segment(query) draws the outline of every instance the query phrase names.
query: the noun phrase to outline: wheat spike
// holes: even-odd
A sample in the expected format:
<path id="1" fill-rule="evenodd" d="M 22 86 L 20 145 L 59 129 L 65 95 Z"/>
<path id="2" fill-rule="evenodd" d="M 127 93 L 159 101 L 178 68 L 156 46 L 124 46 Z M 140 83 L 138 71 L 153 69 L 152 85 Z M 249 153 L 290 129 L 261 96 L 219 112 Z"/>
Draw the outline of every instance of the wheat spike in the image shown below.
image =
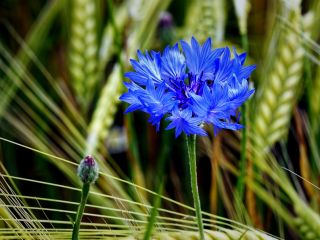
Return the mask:
<path id="1" fill-rule="evenodd" d="M 71 234 L 69 229 L 54 229 L 50 230 L 38 229 L 30 229 L 18 229 L 8 230 L 0 229 L 1 236 L 0 239 L 21 239 L 21 235 L 20 237 L 19 234 L 29 234 L 22 239 L 70 239 Z M 205 236 L 206 240 L 275 240 L 278 239 L 265 234 L 253 231 L 237 230 L 229 230 L 227 229 L 222 231 L 215 231 L 207 230 Z M 116 229 L 84 229 L 80 230 L 80 234 L 81 239 L 91 239 L 89 240 L 98 239 L 121 240 L 140 240 L 144 238 L 139 234 L 130 234 L 130 230 Z M 160 233 L 155 233 L 151 240 L 198 240 L 199 238 L 197 231 L 174 231 L 172 232 L 168 231 L 164 231 Z M 41 238 L 39 238 L 39 234 L 41 234 Z"/>
<path id="2" fill-rule="evenodd" d="M 93 116 L 93 120 L 89 126 L 88 129 L 89 134 L 87 140 L 87 148 L 86 153 L 91 154 L 95 152 L 96 148 L 102 139 L 103 139 L 107 136 L 110 128 L 113 122 L 113 117 L 117 109 L 117 103 L 118 105 L 120 95 L 122 91 L 121 73 L 119 65 L 115 65 L 115 66 L 109 78 L 107 83 L 104 87 L 101 93 L 101 96 L 105 96 L 100 98 Z"/>
<path id="3" fill-rule="evenodd" d="M 255 118 L 254 126 L 255 130 L 254 140 L 258 149 L 268 148 L 276 142 L 284 137 L 287 133 L 293 108 L 297 99 L 302 74 L 304 51 L 301 38 L 297 33 L 301 32 L 301 26 L 304 34 L 309 34 L 311 26 L 313 22 L 309 15 L 302 17 L 300 11 L 299 7 L 290 10 L 288 21 L 292 29 L 285 28 L 280 37 L 280 42 L 278 46 L 278 54 L 275 59 L 273 67 L 261 88 L 260 97 L 256 106 L 257 110 L 257 114 Z M 319 215 L 303 202 L 303 200 L 294 193 L 290 195 L 297 217 L 295 223 L 296 229 L 304 239 L 320 239 L 320 219 Z"/>
<path id="4" fill-rule="evenodd" d="M 280 38 L 280 42 L 278 45 L 278 52 L 271 70 L 262 86 L 260 87 L 260 91 L 257 95 L 260 97 L 256 105 L 257 113 L 254 124 L 255 132 L 254 139 L 258 146 L 262 148 L 267 148 L 271 146 L 277 141 L 286 136 L 292 113 L 292 109 L 295 104 L 302 78 L 301 78 L 303 66 L 304 51 L 300 37 L 297 33 L 301 28 L 302 23 L 301 18 L 300 7 L 290 10 L 288 21 L 293 29 L 285 28 L 282 32 Z M 305 26 L 306 30 L 309 26 Z"/>
<path id="5" fill-rule="evenodd" d="M 297 198 L 294 204 L 294 209 L 297 215 L 295 222 L 296 228 L 300 234 L 304 239 L 309 239 L 311 240 L 320 239 L 320 216 L 299 198 Z"/>
<path id="6" fill-rule="evenodd" d="M 98 49 L 96 31 L 96 8 L 95 1 L 79 0 L 72 0 L 72 18 L 71 27 L 70 52 L 69 56 L 70 62 L 69 69 L 72 79 L 74 89 L 77 99 L 82 107 L 86 107 L 91 97 L 93 88 L 97 80 L 97 53 Z"/>
<path id="7" fill-rule="evenodd" d="M 238 239 L 249 240 L 274 240 L 276 239 L 272 237 L 262 233 L 257 232 L 250 230 L 235 230 L 223 229 L 222 231 L 218 231 L 206 230 L 205 233 L 205 239 L 220 240 L 234 240 Z M 155 240 L 167 239 L 174 240 L 195 240 L 200 239 L 199 236 L 198 232 L 188 231 L 183 231 L 179 232 L 166 232 L 155 234 L 153 238 Z"/>
<path id="8" fill-rule="evenodd" d="M 318 65 L 317 70 L 311 90 L 310 98 L 311 110 L 310 108 L 312 116 L 311 118 L 311 122 L 313 130 L 314 131 L 317 133 L 319 132 L 319 126 L 320 128 L 319 120 L 318 120 L 320 116 L 320 76 L 320 65 L 319 67 Z"/>
<path id="9" fill-rule="evenodd" d="M 247 22 L 248 16 L 251 6 L 249 1 L 247 0 L 233 0 L 236 15 L 238 19 L 239 30 L 241 34 L 247 34 Z"/>
<path id="10" fill-rule="evenodd" d="M 187 19 L 188 33 L 187 35 L 193 35 L 201 42 L 203 42 L 209 37 L 213 38 L 215 43 L 223 41 L 225 29 L 226 20 L 226 16 L 225 1 L 223 0 L 202 0 L 200 1 L 194 1 L 192 5 L 189 9 Z M 194 16 L 201 16 L 199 18 Z M 190 37 L 186 36 L 184 37 Z"/>

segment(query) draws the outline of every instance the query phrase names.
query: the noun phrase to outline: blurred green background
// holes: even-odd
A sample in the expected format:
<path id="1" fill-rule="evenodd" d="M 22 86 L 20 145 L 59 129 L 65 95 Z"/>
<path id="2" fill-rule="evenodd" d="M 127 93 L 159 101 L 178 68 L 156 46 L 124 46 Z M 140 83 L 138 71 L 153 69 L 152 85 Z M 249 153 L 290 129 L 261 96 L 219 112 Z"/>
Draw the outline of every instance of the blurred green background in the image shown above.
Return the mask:
<path id="1" fill-rule="evenodd" d="M 141 0 L 67 0 L 35 1 L 1 0 L 0 5 L 0 83 L 1 191 L 0 232 L 6 240 L 8 229 L 19 228 L 28 239 L 27 229 L 52 229 L 70 229 L 70 219 L 81 196 L 77 190 L 81 186 L 76 174 L 76 165 L 86 154 L 92 154 L 97 158 L 102 173 L 89 198 L 89 214 L 84 219 L 90 229 L 105 229 L 104 224 L 116 224 L 111 229 L 114 236 L 140 236 L 148 222 L 151 206 L 155 204 L 157 192 L 163 196 L 155 226 L 155 238 L 160 233 L 195 231 L 195 223 L 191 219 L 194 214 L 186 205 L 192 206 L 185 142 L 184 136 L 175 139 L 172 132 L 162 130 L 158 133 L 148 123 L 148 116 L 142 113 L 123 115 L 125 107 L 118 99 L 124 90 L 123 73 L 130 70 L 129 58 L 136 58 L 136 51 L 149 49 L 160 51 L 167 45 L 194 36 L 202 43 L 208 36 L 213 39 L 214 47 L 235 46 L 239 52 L 248 51 L 248 64 L 257 64 L 251 80 L 257 92 L 241 111 L 245 130 L 237 132 L 223 131 L 214 137 L 212 127 L 206 126 L 210 137 L 199 137 L 197 144 L 199 190 L 208 229 L 225 233 L 230 229 L 241 232 L 252 227 L 286 239 L 320 239 L 319 195 L 320 171 L 320 57 L 319 35 L 320 1 L 308 0 Z M 17 210 L 18 203 L 11 199 L 14 195 L 18 198 L 28 215 Z M 21 221 L 22 216 L 38 220 L 40 226 Z M 243 224 L 240 230 L 231 219 Z M 57 230 L 61 239 L 68 236 Z M 117 233 L 118 227 L 128 231 Z M 97 233 L 87 239 L 99 238 Z M 14 193 L 8 194 L 9 185 Z M 215 215 L 224 217 L 218 221 Z M 30 180 L 43 181 L 37 184 Z M 55 240 L 59 236 L 49 235 Z M 13 240 L 17 233 L 12 231 Z M 17 144 L 33 148 L 28 149 Z"/>

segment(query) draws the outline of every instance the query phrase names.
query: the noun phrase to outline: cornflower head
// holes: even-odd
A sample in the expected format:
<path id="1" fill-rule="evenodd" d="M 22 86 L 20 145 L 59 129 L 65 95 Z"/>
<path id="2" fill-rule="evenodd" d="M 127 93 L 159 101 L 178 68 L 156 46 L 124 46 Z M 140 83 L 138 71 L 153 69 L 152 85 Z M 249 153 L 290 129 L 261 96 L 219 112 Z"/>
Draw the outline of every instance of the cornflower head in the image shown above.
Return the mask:
<path id="1" fill-rule="evenodd" d="M 91 184 L 95 182 L 97 180 L 99 172 L 99 168 L 98 165 L 95 160 L 90 154 L 83 159 L 81 161 L 78 167 L 77 174 L 81 180 L 84 184 Z"/>
<path id="2" fill-rule="evenodd" d="M 201 46 L 193 36 L 190 44 L 184 41 L 180 41 L 182 51 L 180 51 L 178 43 L 173 46 L 169 46 L 164 49 L 163 53 L 152 51 L 143 53 L 138 50 L 137 54 L 138 60 L 130 60 L 134 71 L 125 73 L 125 76 L 132 81 L 124 83 L 128 91 L 121 96 L 120 100 L 129 103 L 126 113 L 138 110 L 148 113 L 150 115 L 149 122 L 159 130 L 161 118 L 165 118 L 170 122 L 166 129 L 175 129 L 175 136 L 177 137 L 183 132 L 187 135 L 195 134 L 198 135 L 207 135 L 202 127 L 204 123 L 212 124 L 215 132 L 221 129 L 226 129 L 237 130 L 243 127 L 238 123 L 239 117 L 237 109 L 254 93 L 254 89 L 249 89 L 248 79 L 251 73 L 255 69 L 255 65 L 243 66 L 246 58 L 246 52 L 238 55 L 235 49 L 233 49 L 233 59 L 228 47 L 222 48 L 212 49 L 210 37 Z"/>

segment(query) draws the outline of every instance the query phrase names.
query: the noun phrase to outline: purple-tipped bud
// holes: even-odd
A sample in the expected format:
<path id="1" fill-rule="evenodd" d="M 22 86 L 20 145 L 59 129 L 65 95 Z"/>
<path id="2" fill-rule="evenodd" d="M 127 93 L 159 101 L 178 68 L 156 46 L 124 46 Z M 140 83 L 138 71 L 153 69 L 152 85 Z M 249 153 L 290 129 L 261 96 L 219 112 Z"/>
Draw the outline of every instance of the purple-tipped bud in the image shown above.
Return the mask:
<path id="1" fill-rule="evenodd" d="M 168 12 L 164 11 L 165 12 L 161 12 L 159 22 L 159 27 L 162 28 L 168 28 L 173 27 L 174 24 L 172 15 Z"/>
<path id="2" fill-rule="evenodd" d="M 160 14 L 158 26 L 158 37 L 164 45 L 172 43 L 173 39 L 175 39 L 175 35 L 176 35 L 175 31 L 175 27 L 174 20 L 171 14 L 171 13 L 165 11 Z"/>
<path id="3" fill-rule="evenodd" d="M 83 183 L 89 183 L 89 184 L 93 183 L 97 180 L 99 172 L 99 168 L 98 165 L 95 160 L 92 156 L 89 155 L 82 159 L 78 167 L 77 175 L 78 175 Z"/>

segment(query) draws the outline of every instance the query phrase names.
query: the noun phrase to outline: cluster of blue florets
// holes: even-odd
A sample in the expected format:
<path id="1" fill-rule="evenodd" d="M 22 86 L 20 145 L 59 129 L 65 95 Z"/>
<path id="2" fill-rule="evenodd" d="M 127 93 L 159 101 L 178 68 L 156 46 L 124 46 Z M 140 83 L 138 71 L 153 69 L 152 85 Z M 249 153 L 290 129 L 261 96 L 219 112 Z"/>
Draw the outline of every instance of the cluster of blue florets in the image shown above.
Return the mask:
<path id="1" fill-rule="evenodd" d="M 149 121 L 158 131 L 162 117 L 170 122 L 166 129 L 171 129 L 175 128 L 175 135 L 178 136 L 183 132 L 188 135 L 192 134 L 203 135 L 207 135 L 202 127 L 204 123 L 211 124 L 214 126 L 214 130 L 225 129 L 237 130 L 243 127 L 238 123 L 239 115 L 237 109 L 254 93 L 254 89 L 249 88 L 248 79 L 251 73 L 255 69 L 255 65 L 243 66 L 246 58 L 246 53 L 238 55 L 234 49 L 232 59 L 229 47 L 212 49 L 210 37 L 202 46 L 192 37 L 190 46 L 186 41 L 180 41 L 182 52 L 180 51 L 178 43 L 171 47 L 166 47 L 162 54 L 158 52 L 151 51 L 144 54 L 140 51 L 137 52 L 138 57 L 138 61 L 131 59 L 131 63 L 134 71 L 126 73 L 125 77 L 129 78 L 132 82 L 125 82 L 128 92 L 124 93 L 119 99 L 130 104 L 125 112 L 131 112 L 136 110 L 140 110 L 150 115 Z"/>

